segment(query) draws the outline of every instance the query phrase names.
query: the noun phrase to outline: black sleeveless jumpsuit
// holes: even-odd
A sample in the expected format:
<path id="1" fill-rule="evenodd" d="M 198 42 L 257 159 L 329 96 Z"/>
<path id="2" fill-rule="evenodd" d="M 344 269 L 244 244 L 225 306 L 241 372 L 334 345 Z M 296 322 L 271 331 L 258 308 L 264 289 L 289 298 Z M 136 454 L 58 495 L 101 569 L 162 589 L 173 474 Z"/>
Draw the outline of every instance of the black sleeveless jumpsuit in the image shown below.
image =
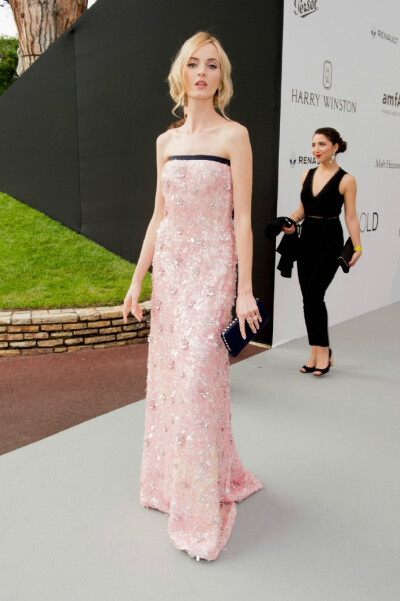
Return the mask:
<path id="1" fill-rule="evenodd" d="M 309 344 L 325 347 L 329 346 L 328 327 L 328 318 L 324 299 L 325 293 L 338 268 L 338 257 L 343 247 L 343 232 L 339 217 L 345 197 L 339 193 L 339 185 L 342 178 L 347 172 L 340 168 L 328 181 L 318 194 L 314 196 L 312 189 L 313 180 L 316 169 L 311 169 L 306 176 L 301 193 L 301 200 L 304 207 L 305 215 L 301 231 L 298 264 L 298 275 L 303 298 L 304 313 L 308 336 Z"/>

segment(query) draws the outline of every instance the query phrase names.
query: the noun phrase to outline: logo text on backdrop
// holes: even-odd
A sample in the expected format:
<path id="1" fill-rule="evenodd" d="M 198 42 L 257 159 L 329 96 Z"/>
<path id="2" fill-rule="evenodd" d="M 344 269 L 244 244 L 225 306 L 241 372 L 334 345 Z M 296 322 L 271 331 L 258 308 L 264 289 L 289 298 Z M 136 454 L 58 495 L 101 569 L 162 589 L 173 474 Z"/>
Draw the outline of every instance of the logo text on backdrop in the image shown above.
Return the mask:
<path id="1" fill-rule="evenodd" d="M 382 101 L 381 101 L 384 106 L 382 109 L 382 113 L 394 116 L 400 117 L 400 110 L 393 110 L 389 107 L 393 107 L 395 109 L 400 109 L 400 92 L 390 93 L 385 92 L 382 96 Z"/>
<path id="2" fill-rule="evenodd" d="M 375 163 L 375 167 L 377 168 L 386 169 L 400 169 L 400 163 L 392 161 L 389 159 L 376 159 Z"/>
<path id="3" fill-rule="evenodd" d="M 295 167 L 296 163 L 297 163 L 302 166 L 309 165 L 319 165 L 319 163 L 314 156 L 310 155 L 297 155 L 295 151 L 291 151 L 290 155 L 289 156 L 289 161 L 291 168 Z"/>
<path id="4" fill-rule="evenodd" d="M 359 222 L 360 228 L 361 233 L 369 232 L 373 232 L 378 229 L 379 219 L 379 214 L 376 212 L 361 212 L 363 213 L 357 214 Z"/>
<path id="5" fill-rule="evenodd" d="M 295 88 L 291 88 L 291 102 L 295 103 L 319 108 L 320 106 L 335 111 L 351 113 L 356 113 L 357 109 L 357 102 L 355 101 L 319 93 L 315 91 L 301 90 Z M 333 79 L 333 66 L 330 60 L 325 60 L 323 64 L 323 84 L 326 89 L 330 89 L 332 87 Z"/>
<path id="6" fill-rule="evenodd" d="M 371 31 L 372 38 L 374 39 L 377 37 L 394 44 L 398 44 L 398 37 L 391 34 L 389 34 L 383 31 L 378 29 L 374 26 L 372 26 Z"/>
<path id="7" fill-rule="evenodd" d="M 308 16 L 312 14 L 318 10 L 317 4 L 318 0 L 294 0 L 294 14 L 303 18 Z"/>
<path id="8" fill-rule="evenodd" d="M 330 89 L 332 85 L 333 69 L 332 64 L 330 61 L 326 60 L 323 65 L 323 84 L 326 89 Z"/>

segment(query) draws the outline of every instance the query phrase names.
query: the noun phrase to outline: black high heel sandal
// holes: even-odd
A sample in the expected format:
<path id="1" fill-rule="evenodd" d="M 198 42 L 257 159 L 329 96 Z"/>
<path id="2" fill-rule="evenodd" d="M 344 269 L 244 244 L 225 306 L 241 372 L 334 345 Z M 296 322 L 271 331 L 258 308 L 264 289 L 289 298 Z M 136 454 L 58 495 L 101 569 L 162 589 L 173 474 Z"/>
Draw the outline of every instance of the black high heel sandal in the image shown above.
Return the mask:
<path id="1" fill-rule="evenodd" d="M 301 373 L 312 373 L 314 372 L 316 368 L 315 366 L 311 367 L 306 366 L 308 365 L 303 365 L 301 369 L 300 370 Z M 305 371 L 302 371 L 303 370 Z"/>
<path id="2" fill-rule="evenodd" d="M 319 373 L 315 373 L 313 374 L 317 377 L 324 375 L 329 372 L 331 366 L 332 368 L 334 364 L 332 358 L 332 351 L 330 347 L 329 349 L 329 360 L 328 365 L 327 367 L 323 369 L 315 367 L 313 371 L 316 372 L 321 372 Z"/>

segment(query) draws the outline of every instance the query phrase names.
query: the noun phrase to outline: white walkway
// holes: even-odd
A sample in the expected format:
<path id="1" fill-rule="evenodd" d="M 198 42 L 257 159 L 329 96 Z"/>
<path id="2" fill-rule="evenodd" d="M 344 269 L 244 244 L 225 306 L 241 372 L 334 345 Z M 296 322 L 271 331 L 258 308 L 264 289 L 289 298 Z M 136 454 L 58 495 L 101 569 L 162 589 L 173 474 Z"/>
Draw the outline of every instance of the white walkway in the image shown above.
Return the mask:
<path id="1" fill-rule="evenodd" d="M 332 328 L 332 343 L 337 365 L 324 379 L 298 373 L 298 368 L 306 358 L 305 340 L 296 341 L 253 357 L 232 367 L 232 400 L 235 437 L 243 460 L 265 483 L 265 489 L 239 505 L 238 516 L 228 547 L 215 563 L 197 562 L 173 548 L 166 533 L 167 517 L 154 511 L 142 509 L 138 503 L 138 486 L 142 438 L 144 402 L 128 406 L 29 446 L 0 457 L 0 596 L 3 601 L 226 601 L 400 601 L 400 303 Z"/>

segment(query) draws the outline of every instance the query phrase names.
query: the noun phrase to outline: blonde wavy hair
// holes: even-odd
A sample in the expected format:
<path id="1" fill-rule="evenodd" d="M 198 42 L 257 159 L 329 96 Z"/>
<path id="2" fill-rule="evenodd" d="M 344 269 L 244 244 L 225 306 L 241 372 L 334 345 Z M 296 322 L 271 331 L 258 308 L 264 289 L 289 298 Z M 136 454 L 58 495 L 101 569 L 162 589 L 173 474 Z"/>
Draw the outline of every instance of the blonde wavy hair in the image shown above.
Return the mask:
<path id="1" fill-rule="evenodd" d="M 171 97 L 175 103 L 172 112 L 175 116 L 181 116 L 175 112 L 187 104 L 187 92 L 184 80 L 184 70 L 190 57 L 195 53 L 198 48 L 208 43 L 212 43 L 216 48 L 219 54 L 221 75 L 221 82 L 218 93 L 214 95 L 214 106 L 221 114 L 224 118 L 229 119 L 225 113 L 225 109 L 228 105 L 233 93 L 233 87 L 231 77 L 231 65 L 227 55 L 221 45 L 218 39 L 206 32 L 198 32 L 183 43 L 172 64 L 168 78 Z"/>

